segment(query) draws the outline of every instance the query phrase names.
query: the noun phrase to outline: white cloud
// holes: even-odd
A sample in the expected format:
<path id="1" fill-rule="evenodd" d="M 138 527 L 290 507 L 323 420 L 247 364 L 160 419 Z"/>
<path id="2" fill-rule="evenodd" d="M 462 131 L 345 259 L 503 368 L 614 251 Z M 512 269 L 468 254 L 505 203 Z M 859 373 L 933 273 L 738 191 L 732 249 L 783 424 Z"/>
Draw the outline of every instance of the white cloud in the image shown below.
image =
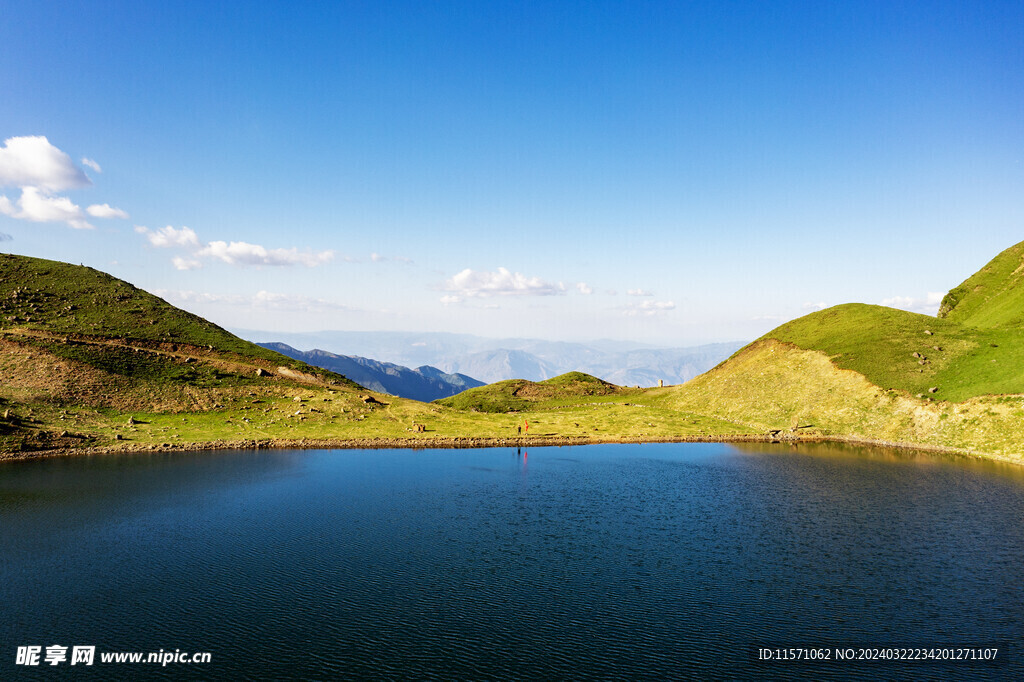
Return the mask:
<path id="1" fill-rule="evenodd" d="M 107 204 L 91 205 L 84 211 L 67 197 L 55 196 L 58 192 L 91 186 L 92 182 L 85 173 L 72 162 L 70 156 L 50 143 L 45 136 L 8 137 L 0 149 L 0 187 L 16 187 L 21 189 L 21 196 L 14 203 L 6 195 L 0 195 L 0 213 L 22 220 L 34 222 L 63 222 L 76 229 L 92 229 L 92 225 L 87 222 L 86 214 L 99 218 L 128 218 L 128 213 Z M 83 158 L 82 163 L 99 172 L 101 167 L 89 158 Z"/>
<path id="2" fill-rule="evenodd" d="M 64 222 L 76 229 L 90 229 L 94 227 L 86 221 L 83 211 L 69 199 L 65 197 L 52 197 L 35 187 L 23 187 L 21 196 L 17 202 L 13 203 L 5 196 L 0 196 L 0 212 L 15 218 L 35 222 Z"/>
<path id="3" fill-rule="evenodd" d="M 169 226 L 152 231 L 144 226 L 136 226 L 135 231 L 146 236 L 151 245 L 160 248 L 202 248 L 197 234 L 189 227 L 176 228 Z"/>
<path id="4" fill-rule="evenodd" d="M 593 289 L 584 282 L 580 282 L 575 285 L 577 289 L 581 294 L 588 295 L 593 294 Z"/>
<path id="5" fill-rule="evenodd" d="M 88 186 L 92 184 L 84 172 L 75 165 L 67 154 L 51 144 L 45 136 L 9 137 L 0 149 L 0 186 L 25 188 L 32 187 L 50 193 Z"/>
<path id="6" fill-rule="evenodd" d="M 638 289 L 631 289 L 627 290 L 627 294 L 631 296 L 654 296 L 651 292 L 641 289 L 637 288 Z"/>
<path id="7" fill-rule="evenodd" d="M 92 169 L 98 173 L 102 173 L 102 169 L 99 164 L 95 161 L 91 159 L 83 157 L 81 161 L 82 164 Z"/>
<path id="8" fill-rule="evenodd" d="M 897 296 L 884 299 L 881 303 L 881 305 L 933 316 L 937 314 L 941 302 L 944 297 L 944 293 L 940 292 L 929 292 L 923 297 L 917 297 Z"/>
<path id="9" fill-rule="evenodd" d="M 202 266 L 202 259 L 216 260 L 232 265 L 246 266 L 251 265 L 285 266 L 298 265 L 313 267 L 329 262 L 334 258 L 334 252 L 329 250 L 319 252 L 301 251 L 296 248 L 286 248 L 268 249 L 261 245 L 238 241 L 234 242 L 216 241 L 205 243 L 201 241 L 195 231 L 187 227 L 176 228 L 172 226 L 151 230 L 144 226 L 135 226 L 135 232 L 145 235 L 151 246 L 159 248 L 172 248 L 181 249 L 188 252 L 189 258 L 178 256 L 171 261 L 178 270 L 192 270 Z"/>
<path id="10" fill-rule="evenodd" d="M 623 307 L 624 314 L 628 316 L 636 316 L 640 315 L 647 316 L 652 316 L 665 313 L 676 308 L 674 301 L 644 301 L 640 303 L 632 303 Z"/>
<path id="11" fill-rule="evenodd" d="M 823 310 L 829 306 L 824 302 L 806 302 L 801 305 L 802 310 L 809 311 L 814 311 Z"/>
<path id="12" fill-rule="evenodd" d="M 129 214 L 121 209 L 112 207 L 105 203 L 104 204 L 90 205 L 86 210 L 89 215 L 100 218 L 108 218 L 129 219 Z"/>
<path id="13" fill-rule="evenodd" d="M 174 266 L 177 270 L 186 271 L 202 268 L 202 264 L 199 260 L 180 257 L 175 257 L 171 259 Z"/>
<path id="14" fill-rule="evenodd" d="M 213 258 L 232 265 L 261 265 L 278 266 L 301 265 L 313 267 L 332 261 L 334 255 L 333 251 L 312 252 L 299 250 L 295 248 L 286 249 L 282 248 L 268 249 L 260 245 L 243 242 L 212 241 L 198 251 L 195 256 Z"/>
<path id="15" fill-rule="evenodd" d="M 538 277 L 528 277 L 519 272 L 514 273 L 500 266 L 497 271 L 476 271 L 467 268 L 450 278 L 445 284 L 444 289 L 464 297 L 484 297 L 517 295 L 544 296 L 565 293 L 565 284 L 547 282 Z"/>
<path id="16" fill-rule="evenodd" d="M 393 262 L 408 265 L 412 265 L 414 261 L 408 257 L 398 256 L 389 257 L 376 252 L 372 252 L 369 257 L 370 261 L 374 263 Z M 345 257 L 344 261 L 357 263 L 361 262 L 360 259 L 349 257 Z"/>
<path id="17" fill-rule="evenodd" d="M 445 295 L 440 298 L 440 302 L 445 305 L 450 305 L 459 303 L 463 300 L 460 296 L 452 295 Z"/>
<path id="18" fill-rule="evenodd" d="M 260 310 L 276 310 L 290 312 L 358 311 L 359 309 L 338 302 L 320 298 L 271 292 L 263 290 L 251 295 L 227 294 L 217 294 L 187 290 L 155 290 L 155 294 L 168 301 L 183 305 L 209 304 L 242 307 Z"/>

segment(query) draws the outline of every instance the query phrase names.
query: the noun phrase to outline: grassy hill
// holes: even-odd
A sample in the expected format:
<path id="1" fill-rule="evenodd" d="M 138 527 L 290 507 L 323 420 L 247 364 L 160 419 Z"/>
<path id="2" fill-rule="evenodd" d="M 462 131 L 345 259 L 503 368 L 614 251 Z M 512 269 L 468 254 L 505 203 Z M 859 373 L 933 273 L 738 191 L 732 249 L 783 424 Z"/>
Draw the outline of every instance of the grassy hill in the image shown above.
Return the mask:
<path id="1" fill-rule="evenodd" d="M 948 293 L 942 302 L 938 316 L 949 321 L 975 328 L 996 329 L 1006 329 L 1024 324 L 1024 241 L 1003 251 L 976 273 Z"/>
<path id="2" fill-rule="evenodd" d="M 489 413 L 504 413 L 526 411 L 544 406 L 551 407 L 575 403 L 582 397 L 637 394 L 638 390 L 619 387 L 582 372 L 570 372 L 539 382 L 518 379 L 502 381 L 464 391 L 451 397 L 433 401 L 438 404 L 461 410 Z"/>
<path id="3" fill-rule="evenodd" d="M 530 436 L 553 436 L 596 439 L 668 439 L 675 438 L 750 435 L 755 433 L 756 429 L 711 415 L 702 415 L 690 409 L 657 404 L 650 400 L 651 390 L 621 387 L 581 372 L 570 372 L 539 382 L 520 380 L 507 380 L 468 390 L 451 397 L 434 401 L 436 405 L 444 406 L 464 415 L 476 415 L 481 418 L 494 416 L 501 429 L 515 429 L 526 421 L 530 423 Z M 511 422 L 505 415 L 513 416 Z"/>
<path id="4" fill-rule="evenodd" d="M 135 287 L 129 283 L 88 267 L 41 259 L 0 253 L 0 328 L 10 333 L 32 331 L 75 337 L 90 336 L 148 342 L 152 344 L 179 343 L 279 362 L 280 356 L 243 340 L 202 318 L 172 306 L 161 299 Z"/>
<path id="5" fill-rule="evenodd" d="M 1019 324 L 1024 317 L 1024 246 L 1024 242 L 1006 250 L 947 295 L 938 318 L 873 305 L 847 304 L 816 312 L 782 325 L 741 350 L 713 370 L 682 386 L 656 393 L 661 404 L 744 423 L 754 428 L 814 431 L 826 435 L 933 445 L 982 452 L 1020 461 L 1024 446 L 1024 331 Z"/>
<path id="6" fill-rule="evenodd" d="M 221 410 L 257 399 L 303 388 L 327 389 L 355 395 L 361 388 L 341 376 L 286 357 L 243 340 L 208 321 L 177 308 L 128 283 L 91 268 L 35 258 L 0 254 L 0 409 L 5 415 L 0 422 L 0 450 L 66 447 L 102 442 L 112 437 L 110 423 L 126 413 L 196 413 Z"/>
<path id="7" fill-rule="evenodd" d="M 261 385 L 273 381 L 358 387 L 342 377 L 246 342 L 208 321 L 178 308 L 121 280 L 87 267 L 34 258 L 0 254 L 0 369 L 7 378 L 3 385 L 23 398 L 111 407 L 120 406 L 145 407 L 178 396 L 182 408 L 192 404 L 182 389 Z"/>
<path id="8" fill-rule="evenodd" d="M 774 339 L 808 350 L 817 350 L 826 354 L 837 367 L 857 371 L 879 387 L 897 390 L 914 396 L 921 394 L 945 400 L 960 401 L 982 395 L 1024 393 L 1024 335 L 1014 328 L 978 328 L 952 321 L 874 305 L 846 304 L 814 313 L 781 326 L 765 335 L 762 339 Z"/>

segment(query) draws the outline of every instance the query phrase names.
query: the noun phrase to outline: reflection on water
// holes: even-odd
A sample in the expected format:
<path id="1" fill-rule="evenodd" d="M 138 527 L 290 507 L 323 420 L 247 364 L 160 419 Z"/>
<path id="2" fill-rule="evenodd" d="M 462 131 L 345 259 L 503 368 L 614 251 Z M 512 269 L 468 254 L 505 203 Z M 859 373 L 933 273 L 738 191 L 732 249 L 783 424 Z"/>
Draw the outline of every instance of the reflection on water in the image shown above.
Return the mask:
<path id="1" fill-rule="evenodd" d="M 156 676 L 219 678 L 348 677 L 539 678 L 805 675 L 824 679 L 851 675 L 997 678 L 1024 674 L 1019 646 L 1024 608 L 1024 471 L 992 463 L 845 445 L 780 445 L 660 444 L 518 449 L 408 451 L 266 451 L 105 457 L 10 463 L 0 466 L 0 560 L 3 566 L 0 674 L 53 674 L 12 666 L 16 645 L 91 644 L 108 651 L 200 650 L 212 652 L 214 663 L 199 672 L 180 666 L 145 672 Z M 874 664 L 866 668 L 821 664 L 782 668 L 753 661 L 754 646 L 809 645 L 972 644 L 1009 646 L 1003 664 L 962 667 Z M 96 667 L 75 677 L 110 677 L 112 668 Z"/>

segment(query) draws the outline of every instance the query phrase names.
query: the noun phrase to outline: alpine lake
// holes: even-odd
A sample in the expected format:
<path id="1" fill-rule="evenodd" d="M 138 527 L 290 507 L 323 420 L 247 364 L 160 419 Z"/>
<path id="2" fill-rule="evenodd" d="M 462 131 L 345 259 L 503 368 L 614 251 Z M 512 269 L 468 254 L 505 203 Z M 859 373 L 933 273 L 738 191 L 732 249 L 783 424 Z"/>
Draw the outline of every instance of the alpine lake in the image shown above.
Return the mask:
<path id="1" fill-rule="evenodd" d="M 116 455 L 0 463 L 0 679 L 789 679 L 1024 679 L 1024 468 L 970 459 L 835 444 L 743 445 L 689 443 L 481 449 L 242 451 Z M 209 663 L 102 663 L 101 652 L 209 652 Z M 51 646 L 95 646 L 94 664 L 45 661 Z M 19 664 L 17 651 L 40 646 L 39 665 Z"/>

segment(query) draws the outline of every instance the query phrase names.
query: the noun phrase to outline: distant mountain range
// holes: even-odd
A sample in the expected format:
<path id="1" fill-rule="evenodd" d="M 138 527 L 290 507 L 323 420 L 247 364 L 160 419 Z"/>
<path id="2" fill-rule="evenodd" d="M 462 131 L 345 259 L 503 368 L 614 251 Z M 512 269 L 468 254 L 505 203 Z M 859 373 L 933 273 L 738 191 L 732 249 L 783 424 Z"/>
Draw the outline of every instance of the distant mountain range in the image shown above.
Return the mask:
<path id="1" fill-rule="evenodd" d="M 452 396 L 465 390 L 485 384 L 466 375 L 445 373 L 434 367 L 425 365 L 415 369 L 361 357 L 340 355 L 317 349 L 305 353 L 283 343 L 259 343 L 258 345 L 314 366 L 335 372 L 371 390 L 425 402 Z"/>
<path id="2" fill-rule="evenodd" d="M 462 334 L 399 332 L 334 332 L 287 333 L 246 330 L 233 330 L 241 337 L 265 344 L 275 342 L 287 344 L 293 348 L 320 349 L 337 357 L 372 358 L 379 363 L 408 367 L 430 366 L 444 373 L 467 376 L 488 383 L 510 379 L 542 381 L 570 371 L 580 371 L 622 386 L 657 386 L 659 379 L 670 385 L 683 383 L 719 364 L 744 344 L 738 342 L 711 344 L 693 347 L 663 348 L 634 343 L 603 340 L 587 343 L 554 342 L 532 339 L 494 339 Z M 331 369 L 359 381 L 355 374 L 302 356 L 305 362 Z"/>

